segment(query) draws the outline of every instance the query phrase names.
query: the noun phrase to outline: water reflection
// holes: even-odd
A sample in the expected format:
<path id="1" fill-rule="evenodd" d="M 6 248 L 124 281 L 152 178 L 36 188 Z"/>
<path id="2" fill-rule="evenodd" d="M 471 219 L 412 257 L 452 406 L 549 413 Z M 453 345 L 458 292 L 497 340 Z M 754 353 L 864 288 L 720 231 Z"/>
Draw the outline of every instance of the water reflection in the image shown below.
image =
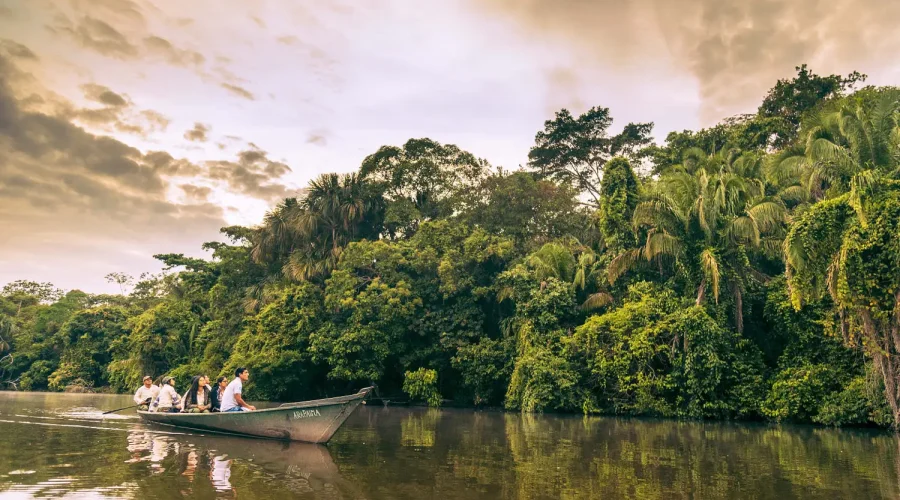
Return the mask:
<path id="1" fill-rule="evenodd" d="M 328 447 L 202 434 L 144 425 L 133 414 L 101 419 L 101 409 L 124 406 L 118 396 L 0 394 L 0 498 L 9 493 L 18 498 L 69 496 L 77 498 L 333 498 L 337 499 L 426 498 L 651 498 L 898 498 L 898 438 L 887 433 L 802 427 L 525 415 L 471 411 L 360 407 Z"/>
<path id="2" fill-rule="evenodd" d="M 422 447 L 432 447 L 435 443 L 435 436 L 436 428 L 442 414 L 440 410 L 430 408 L 422 412 L 410 413 L 401 423 L 401 442 L 403 446 Z"/>
<path id="3" fill-rule="evenodd" d="M 128 449 L 132 456 L 129 462 L 148 462 L 150 474 L 163 476 L 176 485 L 181 496 L 194 496 L 212 490 L 220 494 L 236 495 L 238 488 L 232 482 L 233 474 L 240 477 L 239 488 L 256 494 L 277 490 L 301 497 L 308 496 L 315 497 L 318 493 L 340 491 L 340 486 L 346 486 L 326 446 L 300 443 L 285 443 L 217 435 L 156 435 L 141 431 L 129 433 Z M 333 498 L 348 498 L 340 495 Z"/>
<path id="4" fill-rule="evenodd" d="M 232 486 L 229 480 L 231 473 L 231 460 L 229 460 L 223 456 L 217 456 L 213 458 L 213 466 L 211 471 L 210 478 L 215 489 L 219 492 L 223 492 L 232 491 Z"/>

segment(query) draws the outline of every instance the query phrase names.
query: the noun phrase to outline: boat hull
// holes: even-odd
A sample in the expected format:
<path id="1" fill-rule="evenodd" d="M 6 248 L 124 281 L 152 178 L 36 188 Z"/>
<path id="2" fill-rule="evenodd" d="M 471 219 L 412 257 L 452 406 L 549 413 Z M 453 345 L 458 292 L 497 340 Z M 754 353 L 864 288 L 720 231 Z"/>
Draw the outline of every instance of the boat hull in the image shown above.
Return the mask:
<path id="1" fill-rule="evenodd" d="M 318 400 L 285 404 L 279 407 L 253 411 L 210 413 L 160 413 L 139 411 L 140 418 L 148 422 L 197 430 L 290 441 L 297 441 L 322 444 L 327 443 L 344 422 L 362 402 L 373 388 L 361 389 L 357 394 Z"/>

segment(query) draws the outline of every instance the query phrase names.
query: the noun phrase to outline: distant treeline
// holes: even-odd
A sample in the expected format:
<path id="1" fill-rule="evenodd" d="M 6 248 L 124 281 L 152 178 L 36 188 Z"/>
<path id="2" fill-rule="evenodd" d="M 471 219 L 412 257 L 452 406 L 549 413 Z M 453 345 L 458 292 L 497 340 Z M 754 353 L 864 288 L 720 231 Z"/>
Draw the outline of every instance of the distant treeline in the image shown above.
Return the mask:
<path id="1" fill-rule="evenodd" d="M 435 406 L 445 400 L 525 411 L 557 411 L 694 418 L 729 418 L 887 426 L 900 422 L 900 90 L 862 86 L 863 74 L 819 76 L 802 66 L 794 78 L 776 82 L 755 114 L 733 117 L 710 129 L 670 133 L 662 145 L 651 142 L 652 123 L 631 123 L 614 135 L 608 108 L 595 107 L 577 116 L 561 109 L 537 134 L 526 169 L 506 172 L 459 148 L 422 138 L 378 149 L 351 175 L 326 174 L 312 181 L 299 197 L 284 199 L 258 227 L 223 227 L 230 243 L 206 243 L 209 261 L 176 254 L 156 255 L 168 269 L 159 275 L 107 277 L 122 286 L 122 295 L 61 294 L 52 285 L 23 281 L 7 284 L 0 299 L 0 381 L 7 390 L 60 390 L 77 387 L 131 392 L 145 375 L 171 375 L 184 382 L 195 374 L 221 375 L 240 365 L 251 368 L 251 398 L 297 400 L 347 392 L 375 382 L 383 395 L 402 393 Z"/>

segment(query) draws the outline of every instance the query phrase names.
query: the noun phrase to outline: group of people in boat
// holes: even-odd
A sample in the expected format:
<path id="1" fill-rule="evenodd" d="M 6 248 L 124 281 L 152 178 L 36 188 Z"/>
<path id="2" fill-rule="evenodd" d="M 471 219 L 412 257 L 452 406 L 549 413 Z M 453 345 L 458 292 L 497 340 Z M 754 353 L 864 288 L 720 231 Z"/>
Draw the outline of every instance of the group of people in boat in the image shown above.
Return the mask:
<path id="1" fill-rule="evenodd" d="M 181 396 L 176 389 L 176 380 L 170 376 L 162 377 L 160 385 L 154 384 L 152 377 L 148 375 L 143 377 L 142 386 L 138 388 L 134 396 L 134 401 L 140 411 L 180 413 L 199 413 L 245 411 L 257 410 L 255 407 L 246 403 L 242 397 L 243 384 L 249 379 L 249 370 L 240 366 L 234 373 L 234 379 L 229 382 L 224 376 L 218 378 L 214 386 L 211 386 L 209 377 L 205 375 L 193 376 L 189 389 Z"/>

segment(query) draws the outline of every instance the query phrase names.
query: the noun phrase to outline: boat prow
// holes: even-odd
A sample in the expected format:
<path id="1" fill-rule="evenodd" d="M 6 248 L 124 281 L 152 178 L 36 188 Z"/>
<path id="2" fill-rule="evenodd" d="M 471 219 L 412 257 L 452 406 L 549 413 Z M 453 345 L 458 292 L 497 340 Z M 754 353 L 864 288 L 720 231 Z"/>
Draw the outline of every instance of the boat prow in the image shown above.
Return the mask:
<path id="1" fill-rule="evenodd" d="M 328 442 L 339 428 L 368 395 L 373 388 L 367 387 L 352 395 L 309 401 L 283 404 L 278 407 L 253 411 L 204 413 L 162 413 L 137 411 L 143 421 L 204 431 L 282 440 L 298 441 L 323 444 Z"/>

